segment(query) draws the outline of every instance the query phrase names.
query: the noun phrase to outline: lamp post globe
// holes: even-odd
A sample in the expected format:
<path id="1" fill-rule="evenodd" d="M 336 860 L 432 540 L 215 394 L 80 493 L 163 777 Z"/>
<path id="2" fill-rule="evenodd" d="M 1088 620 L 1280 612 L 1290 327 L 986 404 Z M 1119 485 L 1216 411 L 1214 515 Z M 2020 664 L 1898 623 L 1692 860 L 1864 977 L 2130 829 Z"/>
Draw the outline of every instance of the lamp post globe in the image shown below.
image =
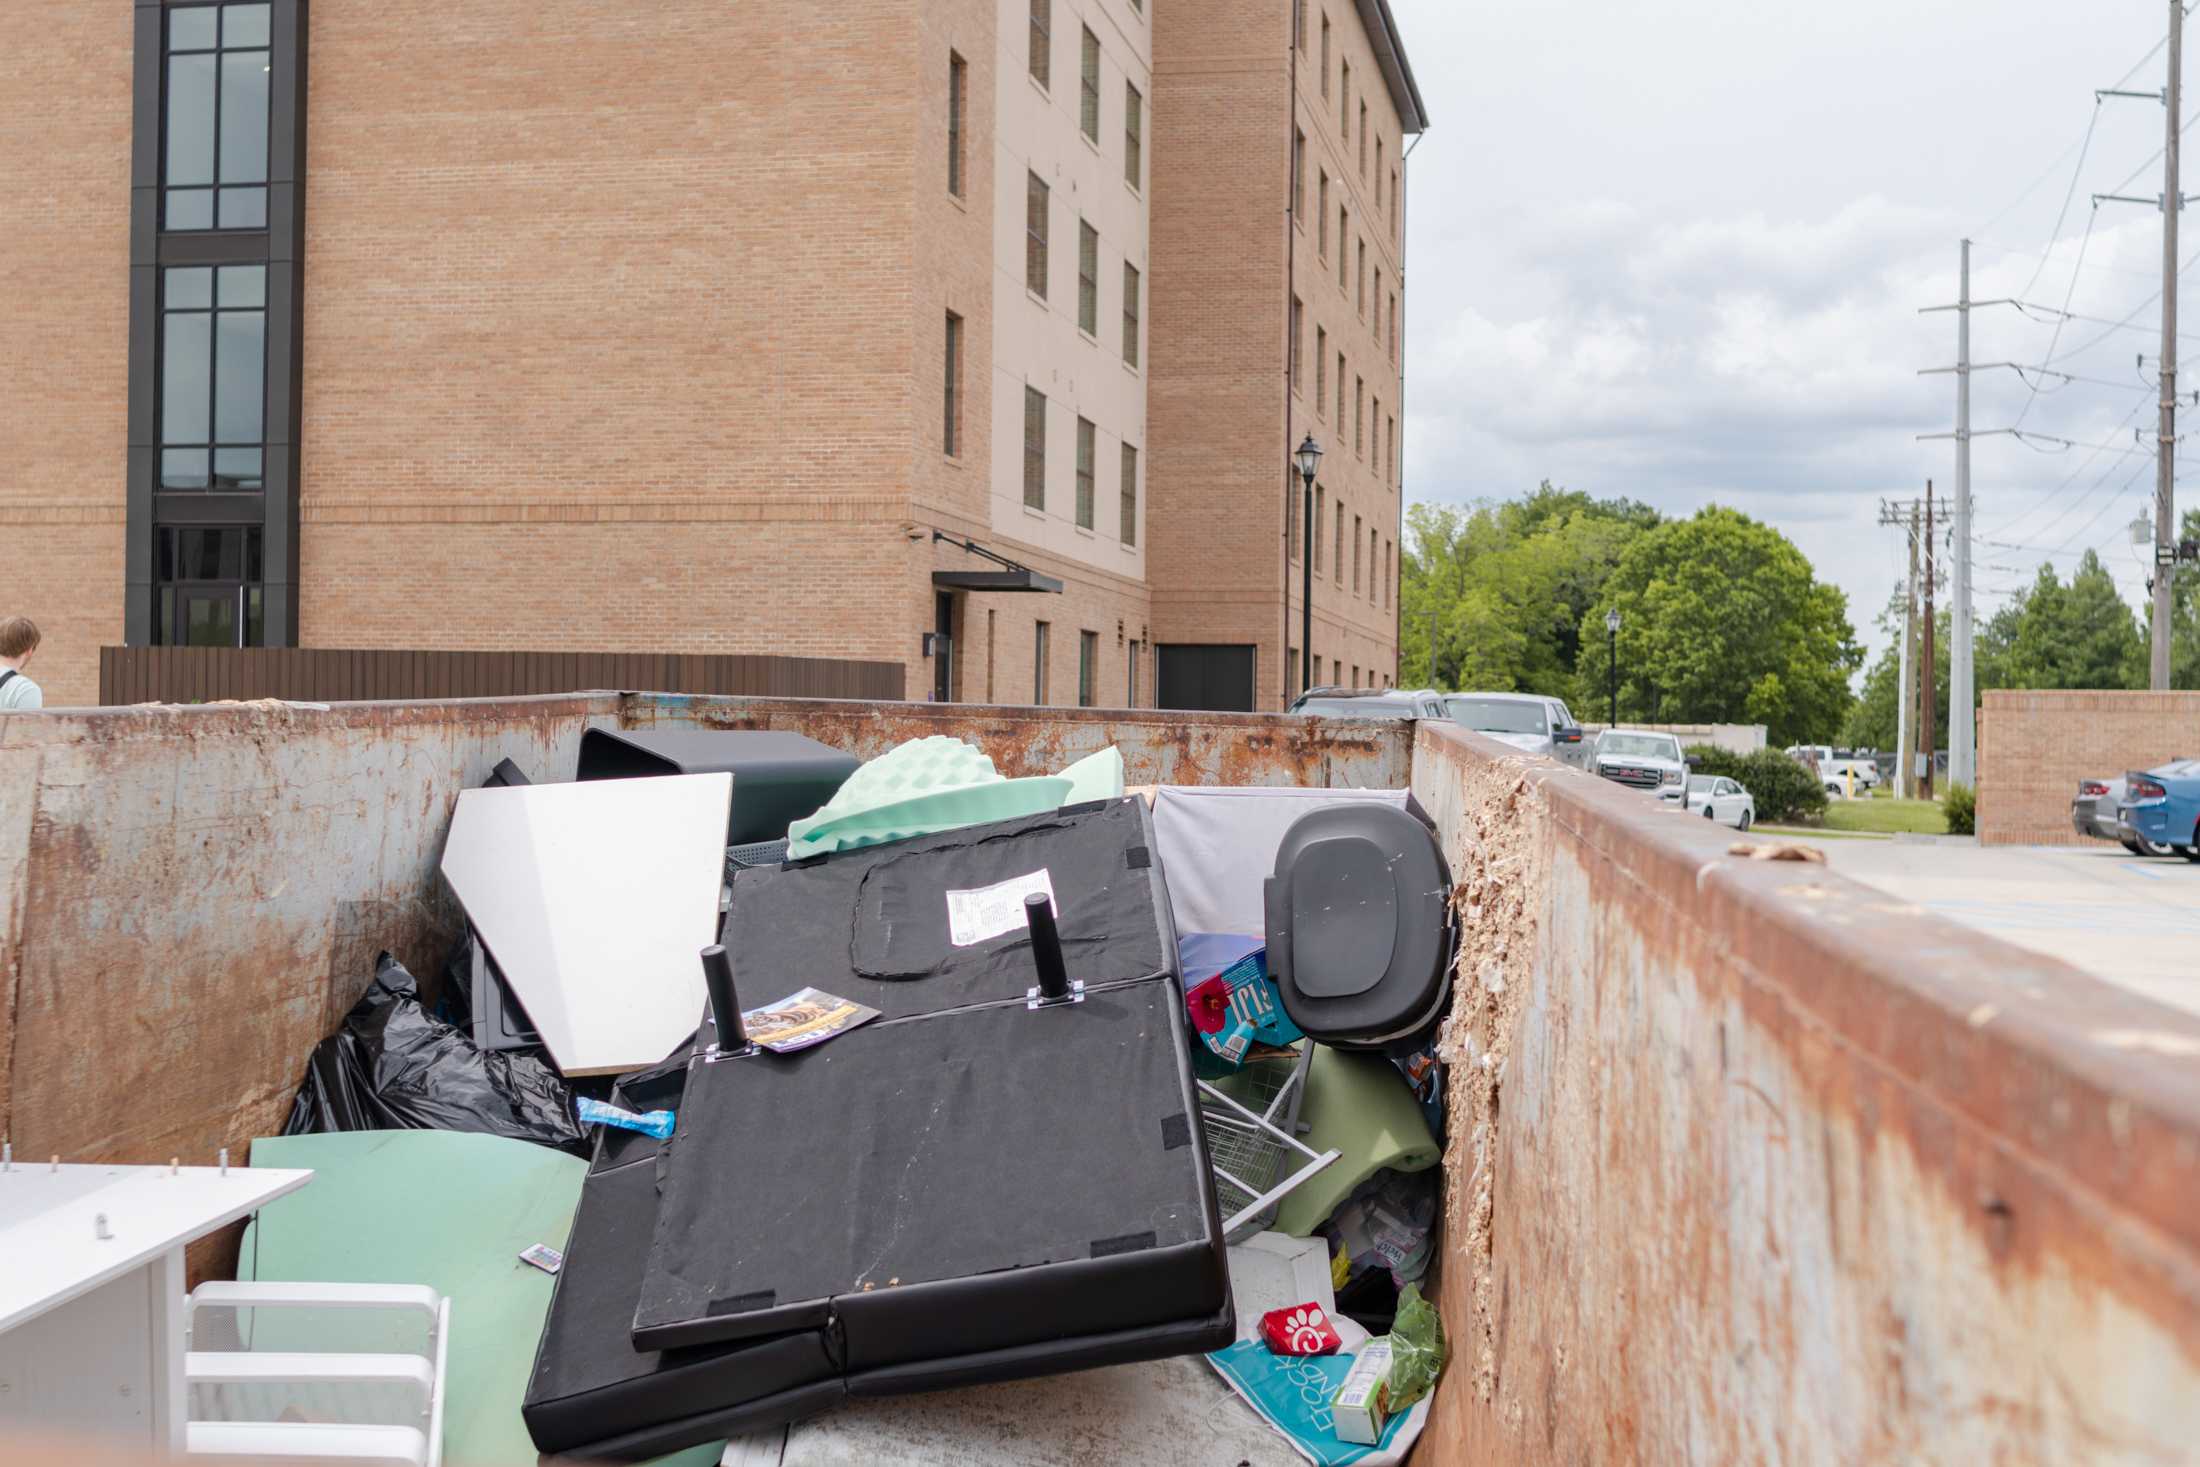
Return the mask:
<path id="1" fill-rule="evenodd" d="M 1617 726 L 1616 700 L 1617 682 L 1616 636 L 1621 624 L 1621 616 L 1616 607 L 1608 610 L 1605 620 L 1608 636 L 1608 728 Z"/>

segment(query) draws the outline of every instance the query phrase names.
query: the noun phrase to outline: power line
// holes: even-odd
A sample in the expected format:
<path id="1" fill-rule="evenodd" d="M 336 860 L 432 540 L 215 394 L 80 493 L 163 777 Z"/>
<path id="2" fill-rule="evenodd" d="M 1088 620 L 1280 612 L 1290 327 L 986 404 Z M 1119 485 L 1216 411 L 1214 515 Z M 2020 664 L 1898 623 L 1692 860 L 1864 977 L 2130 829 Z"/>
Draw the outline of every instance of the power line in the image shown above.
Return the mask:
<path id="1" fill-rule="evenodd" d="M 1994 228 L 2060 169 L 2064 161 L 2074 152 L 2080 152 L 2079 164 L 2073 171 L 2073 181 L 2070 191 L 2066 194 L 2065 209 L 2075 190 L 2076 174 L 2082 170 L 2085 151 L 2089 146 L 2098 118 L 2102 98 L 2096 96 L 2094 107 L 2085 132 L 2079 143 L 2065 149 L 2047 168 L 1983 226 L 1981 232 Z M 2121 87 L 2156 57 L 2168 43 L 2166 34 L 2115 82 L 2110 90 Z M 2053 245 L 2055 236 L 2051 234 L 2049 248 Z"/>

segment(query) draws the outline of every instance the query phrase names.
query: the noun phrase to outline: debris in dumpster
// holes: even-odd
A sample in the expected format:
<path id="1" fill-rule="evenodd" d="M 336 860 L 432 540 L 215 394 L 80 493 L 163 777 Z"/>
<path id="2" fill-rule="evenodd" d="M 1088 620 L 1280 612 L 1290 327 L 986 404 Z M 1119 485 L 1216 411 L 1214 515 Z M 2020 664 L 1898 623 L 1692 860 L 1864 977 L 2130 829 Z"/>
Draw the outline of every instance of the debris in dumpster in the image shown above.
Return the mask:
<path id="1" fill-rule="evenodd" d="M 1372 1339 L 1355 1357 L 1331 1400 L 1332 1427 L 1340 1441 L 1369 1446 L 1380 1444 L 1391 1409 L 1389 1398 L 1389 1376 L 1392 1363 L 1391 1346 L 1387 1338 Z"/>
<path id="2" fill-rule="evenodd" d="M 518 1256 L 524 1262 L 548 1274 L 556 1275 L 563 1266 L 563 1255 L 559 1250 L 544 1244 L 536 1243 L 522 1249 Z"/>
<path id="3" fill-rule="evenodd" d="M 1074 762 L 1058 772 L 1060 777 L 1069 781 L 1072 787 L 1064 801 L 1065 805 L 1122 798 L 1125 793 L 1125 766 L 1122 754 L 1115 745 L 1109 746 Z"/>
<path id="4" fill-rule="evenodd" d="M 1409 1284 L 1400 1294 L 1395 1318 L 1388 1337 L 1391 1343 L 1390 1404 L 1392 1410 L 1403 1410 L 1430 1394 L 1447 1361 L 1447 1347 L 1438 1310 L 1424 1297 L 1418 1284 Z"/>
<path id="5" fill-rule="evenodd" d="M 1072 780 L 1048 776 L 1009 780 L 998 774 L 990 758 L 974 745 L 940 734 L 906 742 L 863 764 L 819 811 L 788 826 L 790 861 L 1053 810 L 1063 804 L 1075 789 Z"/>
<path id="6" fill-rule="evenodd" d="M 1195 933 L 1179 936 L 1179 953 L 1187 989 L 1187 1007 L 1203 1045 L 1194 1054 L 1195 1068 L 1202 1077 L 1212 1079 L 1237 1071 L 1257 1045 L 1279 1049 L 1299 1042 L 1303 1033 L 1284 1011 L 1267 971 L 1264 948 L 1256 940 L 1232 935 Z"/>
<path id="7" fill-rule="evenodd" d="M 760 1008 L 743 1011 L 741 1017 L 749 1042 L 779 1053 L 793 1053 L 815 1046 L 879 1016 L 878 1010 L 808 986 L 787 997 Z"/>
<path id="8" fill-rule="evenodd" d="M 1280 1355 L 1309 1356 L 1336 1354 L 1341 1347 L 1342 1341 L 1324 1308 L 1317 1302 L 1308 1302 L 1267 1312 L 1261 1317 L 1260 1330 L 1261 1338 L 1273 1352 Z"/>
<path id="9" fill-rule="evenodd" d="M 529 1054 L 483 1052 L 456 1028 L 431 1017 L 419 1003 L 417 980 L 386 951 L 377 958 L 375 979 L 336 1034 L 316 1045 L 283 1132 L 286 1136 L 353 1131 L 418 1129 L 475 1132 L 585 1153 L 586 1135 L 575 1119 L 568 1086 L 545 1062 Z"/>
<path id="10" fill-rule="evenodd" d="M 1313 1047 L 1300 1116 L 1306 1142 L 1317 1149 L 1340 1151 L 1340 1161 L 1283 1201 L 1272 1226 L 1297 1236 L 1311 1235 L 1352 1192 L 1380 1171 L 1424 1171 L 1437 1165 L 1442 1153 L 1428 1129 L 1421 1107 L 1398 1069 L 1377 1054 L 1342 1051 L 1320 1044 Z M 1217 1083 L 1226 1090 L 1236 1079 Z"/>
<path id="11" fill-rule="evenodd" d="M 458 796 L 441 872 L 559 1068 L 567 1077 L 622 1073 L 655 1064 L 694 1029 L 705 994 L 694 954 L 717 937 L 732 775 L 716 773 L 464 791 Z"/>
<path id="12" fill-rule="evenodd" d="M 1450 869 L 1429 825 L 1403 809 L 1375 803 L 1317 809 L 1295 821 L 1276 852 L 1274 874 L 1265 887 L 1268 965 L 1287 1013 L 1307 1034 L 1332 1046 L 1419 1049 L 1448 1003 L 1455 932 L 1451 917 Z"/>
<path id="13" fill-rule="evenodd" d="M 608 1125 L 665 1139 L 672 1135 L 677 1120 L 672 1110 L 655 1110 L 639 1114 L 619 1106 L 577 1096 L 575 1103 L 578 1118 L 583 1125 Z"/>
<path id="14" fill-rule="evenodd" d="M 1389 1417 L 1377 1443 L 1369 1445 L 1339 1440 L 1331 1404 L 1358 1357 L 1372 1342 L 1367 1330 L 1347 1318 L 1331 1317 L 1344 1346 L 1338 1354 L 1323 1356 L 1279 1356 L 1258 1340 L 1242 1341 L 1208 1356 L 1208 1361 L 1241 1398 L 1303 1458 L 1319 1467 L 1401 1467 L 1425 1425 L 1431 1404 L 1425 1399 Z"/>
<path id="15" fill-rule="evenodd" d="M 1169 875 L 1169 894 L 1176 927 L 1180 933 L 1223 933 L 1263 940 L 1267 924 L 1263 888 L 1285 834 L 1300 817 L 1317 809 L 1374 804 L 1406 810 L 1410 797 L 1405 790 L 1350 790 L 1294 787 L 1203 787 L 1161 786 L 1152 793 L 1157 848 Z"/>
<path id="16" fill-rule="evenodd" d="M 1413 1172 L 1381 1171 L 1357 1188 L 1321 1227 L 1321 1234 L 1349 1255 L 1353 1275 L 1377 1269 L 1387 1272 L 1400 1290 L 1421 1278 L 1427 1270 L 1438 1204 L 1439 1174 L 1432 1169 Z"/>
<path id="17" fill-rule="evenodd" d="M 860 765 L 856 757 L 801 734 L 773 730 L 641 729 L 589 728 L 581 734 L 576 781 L 726 772 L 734 779 L 725 845 L 736 846 L 783 839 L 791 822 L 811 816 L 835 795 Z"/>

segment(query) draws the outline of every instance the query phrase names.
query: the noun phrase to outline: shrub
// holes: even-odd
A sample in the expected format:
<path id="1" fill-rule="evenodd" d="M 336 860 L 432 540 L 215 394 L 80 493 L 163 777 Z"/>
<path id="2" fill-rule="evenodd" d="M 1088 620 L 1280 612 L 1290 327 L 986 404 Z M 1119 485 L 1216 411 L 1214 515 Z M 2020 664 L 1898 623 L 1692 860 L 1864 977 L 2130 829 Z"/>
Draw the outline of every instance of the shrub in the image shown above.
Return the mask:
<path id="1" fill-rule="evenodd" d="M 1962 784 L 1950 784 L 1946 789 L 1942 802 L 1946 828 L 1949 834 L 1964 835 L 1975 835 L 1975 788 Z"/>
<path id="2" fill-rule="evenodd" d="M 1684 751 L 1687 756 L 1698 761 L 1690 771 L 1695 774 L 1739 779 L 1744 756 L 1712 744 L 1688 745 Z"/>
<path id="3" fill-rule="evenodd" d="M 1729 776 L 1740 782 L 1753 796 L 1758 821 L 1785 823 L 1822 819 L 1827 801 L 1825 791 L 1808 767 L 1778 750 L 1762 749 L 1737 759 Z M 1703 773 L 1728 773 L 1711 769 L 1707 760 Z"/>

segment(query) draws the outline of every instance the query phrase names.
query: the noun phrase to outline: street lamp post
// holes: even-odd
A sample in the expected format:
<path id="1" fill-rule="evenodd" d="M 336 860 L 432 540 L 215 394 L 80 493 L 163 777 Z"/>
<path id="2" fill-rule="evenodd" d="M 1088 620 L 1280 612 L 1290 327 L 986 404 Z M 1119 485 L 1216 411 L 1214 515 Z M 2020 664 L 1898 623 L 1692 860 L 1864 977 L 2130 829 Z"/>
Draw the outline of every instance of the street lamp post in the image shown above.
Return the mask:
<path id="1" fill-rule="evenodd" d="M 1621 624 L 1621 617 L 1617 608 L 1608 610 L 1605 622 L 1608 634 L 1608 727 L 1616 728 L 1617 722 L 1616 702 L 1617 686 L 1616 637 Z"/>
<path id="2" fill-rule="evenodd" d="M 1311 691 L 1311 635 L 1312 631 L 1311 598 L 1313 579 L 1313 549 L 1315 530 L 1314 486 L 1323 449 L 1309 432 L 1295 453 L 1297 469 L 1303 483 L 1304 511 L 1304 533 L 1302 545 L 1302 615 L 1301 692 Z"/>

